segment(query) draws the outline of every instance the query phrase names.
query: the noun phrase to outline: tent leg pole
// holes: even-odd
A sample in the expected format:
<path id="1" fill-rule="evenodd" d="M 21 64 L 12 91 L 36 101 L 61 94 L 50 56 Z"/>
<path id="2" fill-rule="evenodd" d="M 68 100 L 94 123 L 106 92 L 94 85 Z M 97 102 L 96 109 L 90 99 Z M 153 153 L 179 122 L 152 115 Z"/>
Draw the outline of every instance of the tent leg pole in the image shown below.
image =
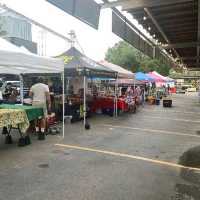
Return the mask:
<path id="1" fill-rule="evenodd" d="M 86 124 L 86 76 L 84 76 L 84 92 L 83 96 L 84 94 L 83 99 L 84 97 L 83 101 L 84 99 L 83 106 L 83 110 L 84 124 L 84 128 Z"/>
<path id="2" fill-rule="evenodd" d="M 117 93 L 118 89 L 118 78 L 117 76 L 116 89 L 116 118 L 118 115 L 118 111 L 117 113 L 118 109 L 118 97 Z"/>
<path id="3" fill-rule="evenodd" d="M 23 93 L 24 90 L 23 77 L 22 75 L 19 75 L 20 81 L 20 100 L 22 105 L 24 101 L 24 94 L 23 96 L 24 91 Z"/>
<path id="4" fill-rule="evenodd" d="M 65 84 L 65 80 L 64 71 L 61 75 L 62 85 L 62 90 L 63 96 L 62 94 L 63 98 L 62 97 L 63 105 L 63 125 L 62 123 L 63 127 L 63 139 L 65 136 L 65 87 L 64 89 Z"/>
<path id="5" fill-rule="evenodd" d="M 113 117 L 117 116 L 116 115 L 116 84 L 115 82 L 114 93 L 114 106 Z"/>

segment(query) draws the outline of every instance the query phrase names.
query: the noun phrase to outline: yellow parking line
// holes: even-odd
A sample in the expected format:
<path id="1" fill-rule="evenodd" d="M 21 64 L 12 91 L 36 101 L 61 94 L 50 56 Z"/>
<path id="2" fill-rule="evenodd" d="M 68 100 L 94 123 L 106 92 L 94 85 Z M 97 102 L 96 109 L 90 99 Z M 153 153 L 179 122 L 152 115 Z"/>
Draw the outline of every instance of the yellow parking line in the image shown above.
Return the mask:
<path id="1" fill-rule="evenodd" d="M 163 113 L 175 113 L 188 114 L 192 114 L 199 115 L 199 112 L 184 111 L 180 111 L 168 110 L 162 109 L 164 110 L 156 110 L 144 108 L 143 107 L 142 111 L 152 111 L 150 112 L 154 111 L 152 112 Z"/>
<path id="2" fill-rule="evenodd" d="M 143 116 L 143 118 L 154 119 L 155 119 L 170 120 L 184 122 L 196 123 L 200 123 L 200 121 L 198 120 L 194 120 L 182 119 L 176 118 L 170 117 L 172 118 L 160 117 L 147 116 Z"/>
<path id="3" fill-rule="evenodd" d="M 56 144 L 54 145 L 63 148 L 75 149 L 76 150 L 92 152 L 103 154 L 114 156 L 126 158 L 130 158 L 131 159 L 143 161 L 155 164 L 160 165 L 171 167 L 182 169 L 184 169 L 200 171 L 200 168 L 198 168 L 190 167 L 174 163 L 158 160 L 148 158 L 144 157 L 137 156 L 128 154 L 121 153 L 110 151 L 102 150 L 91 148 L 78 146 L 62 144 Z"/>
<path id="4" fill-rule="evenodd" d="M 148 132 L 153 133 L 162 134 L 175 135 L 180 136 L 184 136 L 191 137 L 200 138 L 200 135 L 189 134 L 177 132 L 169 131 L 161 130 L 151 129 L 137 128 L 125 126 L 120 126 L 107 124 L 103 124 L 102 126 L 114 128 L 120 128 L 125 129 L 136 130 Z"/>

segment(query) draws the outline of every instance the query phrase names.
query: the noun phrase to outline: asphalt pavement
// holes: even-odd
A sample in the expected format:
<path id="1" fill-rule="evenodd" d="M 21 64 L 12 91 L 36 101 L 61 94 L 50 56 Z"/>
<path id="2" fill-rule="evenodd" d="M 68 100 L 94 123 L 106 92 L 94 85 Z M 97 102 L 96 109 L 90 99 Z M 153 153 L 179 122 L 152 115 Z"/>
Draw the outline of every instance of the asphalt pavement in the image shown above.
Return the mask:
<path id="1" fill-rule="evenodd" d="M 139 108 L 136 114 L 123 114 L 116 118 L 100 115 L 94 116 L 88 120 L 92 129 L 85 131 L 82 122 L 71 124 L 65 123 L 65 139 L 62 138 L 62 134 L 47 137 L 46 141 L 38 141 L 36 137 L 32 135 L 32 144 L 26 147 L 20 148 L 16 145 L 18 135 L 15 133 L 13 137 L 15 142 L 11 145 L 5 145 L 3 136 L 0 137 L 0 200 L 116 200 L 200 200 L 200 158 L 197 156 L 200 155 L 200 106 L 196 94 L 182 94 L 173 96 L 173 108 L 163 108 L 162 106 L 148 105 Z"/>

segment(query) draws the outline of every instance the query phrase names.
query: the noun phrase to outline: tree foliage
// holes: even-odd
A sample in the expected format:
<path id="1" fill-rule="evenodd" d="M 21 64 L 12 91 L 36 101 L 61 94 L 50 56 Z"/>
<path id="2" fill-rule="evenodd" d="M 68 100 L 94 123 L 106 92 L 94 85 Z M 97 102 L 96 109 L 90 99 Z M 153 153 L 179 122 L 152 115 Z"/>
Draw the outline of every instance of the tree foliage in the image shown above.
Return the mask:
<path id="1" fill-rule="evenodd" d="M 121 66 L 129 70 L 133 71 L 137 71 L 140 65 L 140 64 L 137 58 L 138 54 L 137 53 L 139 52 L 136 52 L 137 50 L 133 48 L 133 47 L 128 44 L 124 42 L 120 42 L 116 44 L 115 45 L 115 46 L 111 48 L 109 48 L 106 54 L 106 60 L 113 63 L 114 64 Z"/>
<path id="2" fill-rule="evenodd" d="M 146 72 L 147 74 L 147 72 L 156 71 L 161 74 L 165 76 L 168 76 L 169 74 L 170 67 L 161 63 L 160 61 L 156 59 L 152 59 L 148 58 L 149 59 L 143 59 L 145 60 L 141 61 L 140 66 L 140 71 Z"/>
<path id="3" fill-rule="evenodd" d="M 109 48 L 106 54 L 105 59 L 109 62 L 111 62 L 115 64 L 123 67 L 134 72 L 138 71 L 147 72 L 156 71 L 161 74 L 166 76 L 170 74 L 169 73 L 170 67 L 161 63 L 159 60 L 153 59 L 150 58 L 127 43 L 123 41 L 118 42 L 120 43 L 115 44 L 115 46 L 111 48 Z"/>

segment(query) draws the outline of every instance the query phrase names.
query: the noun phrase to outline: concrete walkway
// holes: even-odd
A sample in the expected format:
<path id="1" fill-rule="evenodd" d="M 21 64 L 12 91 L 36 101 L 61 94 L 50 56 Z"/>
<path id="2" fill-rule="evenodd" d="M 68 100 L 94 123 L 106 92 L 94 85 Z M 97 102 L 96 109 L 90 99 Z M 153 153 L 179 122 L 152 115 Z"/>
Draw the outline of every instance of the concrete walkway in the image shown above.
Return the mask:
<path id="1" fill-rule="evenodd" d="M 33 145 L 23 148 L 19 148 L 14 144 L 10 146 L 3 144 L 3 138 L 0 139 L 0 200 L 108 200 L 200 200 L 200 166 L 186 166 L 179 163 L 180 157 L 191 148 L 199 146 L 200 142 L 200 136 L 197 131 L 200 130 L 200 106 L 195 95 L 175 95 L 173 98 L 173 108 L 164 108 L 161 106 L 151 106 L 147 105 L 139 110 L 137 114 L 126 114 L 114 119 L 107 116 L 96 116 L 90 119 L 91 128 L 88 132 L 83 129 L 82 123 L 66 124 L 65 131 L 65 139 L 63 140 L 61 136 L 48 136 L 47 140 L 43 141 L 38 141 L 33 136 Z"/>

